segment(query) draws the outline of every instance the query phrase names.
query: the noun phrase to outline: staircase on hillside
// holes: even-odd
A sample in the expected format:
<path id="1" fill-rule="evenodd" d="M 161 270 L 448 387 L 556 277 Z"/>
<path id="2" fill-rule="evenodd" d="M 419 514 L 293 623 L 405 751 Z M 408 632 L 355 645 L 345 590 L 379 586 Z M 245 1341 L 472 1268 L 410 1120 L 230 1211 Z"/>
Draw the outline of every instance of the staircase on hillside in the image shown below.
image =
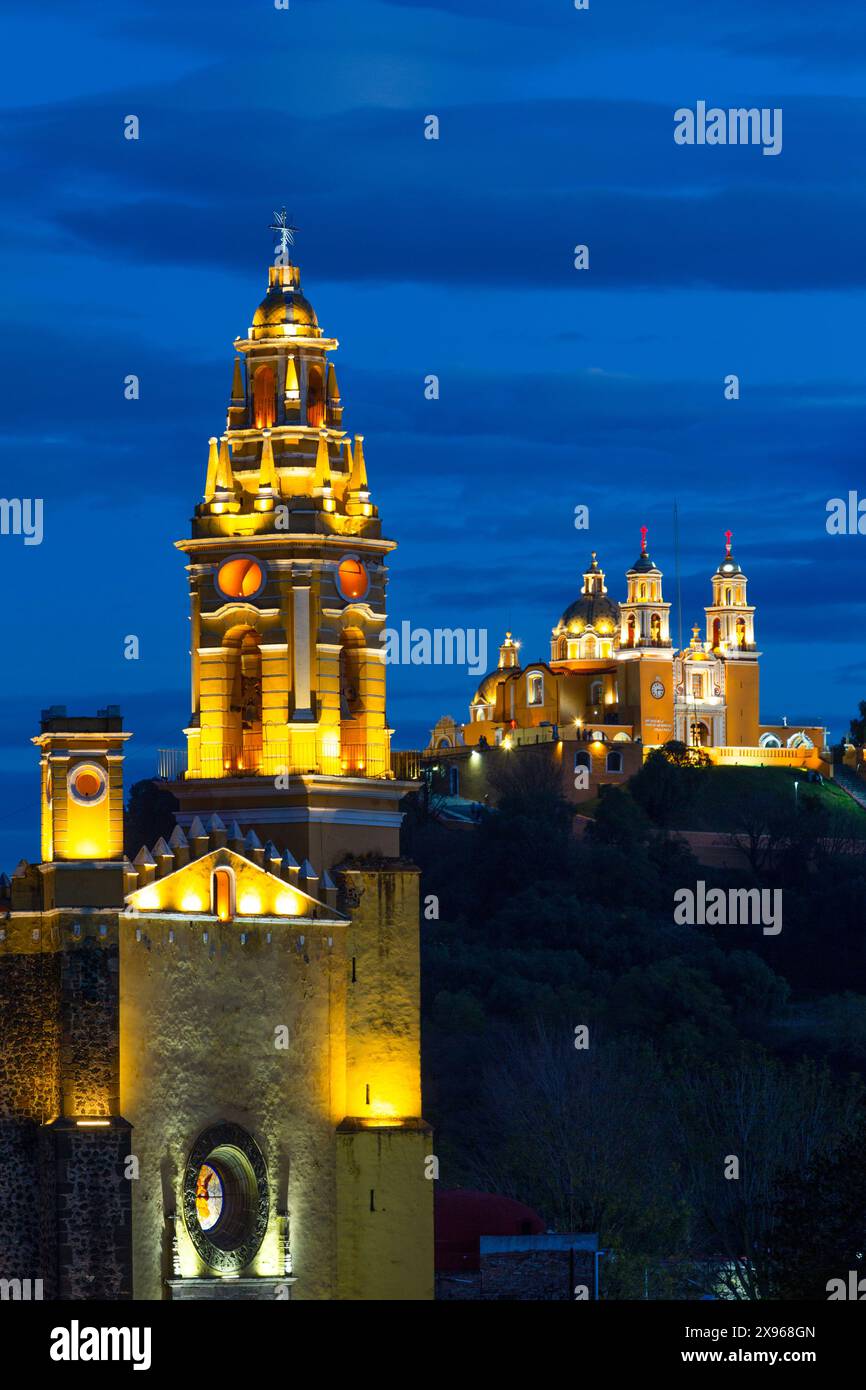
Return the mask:
<path id="1" fill-rule="evenodd" d="M 843 765 L 837 764 L 834 768 L 834 782 L 862 807 L 866 810 L 866 783 L 848 768 Z"/>

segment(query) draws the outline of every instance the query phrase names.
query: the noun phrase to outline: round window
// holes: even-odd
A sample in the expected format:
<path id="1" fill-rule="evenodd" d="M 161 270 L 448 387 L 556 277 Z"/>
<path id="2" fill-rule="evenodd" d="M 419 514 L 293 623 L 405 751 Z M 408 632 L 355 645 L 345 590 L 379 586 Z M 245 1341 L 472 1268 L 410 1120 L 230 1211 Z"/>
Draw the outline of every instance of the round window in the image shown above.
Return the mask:
<path id="1" fill-rule="evenodd" d="M 216 575 L 216 587 L 223 597 L 237 599 L 246 599 L 255 598 L 263 589 L 265 581 L 265 571 L 264 562 L 247 555 L 233 556 L 221 564 Z"/>
<path id="2" fill-rule="evenodd" d="M 248 1266 L 262 1242 L 268 1224 L 269 1206 L 266 1165 L 260 1150 L 250 1135 L 239 1126 L 228 1123 L 212 1127 L 199 1137 L 189 1157 L 184 1176 L 183 1201 L 185 1223 L 193 1245 L 206 1264 L 219 1271 L 237 1273 Z"/>
<path id="3" fill-rule="evenodd" d="M 339 565 L 337 571 L 337 586 L 342 597 L 348 601 L 363 599 L 368 592 L 370 585 L 369 575 L 366 566 L 356 557 L 347 557 Z"/>
<path id="4" fill-rule="evenodd" d="M 81 805 L 91 805 L 101 802 L 108 792 L 108 779 L 105 769 L 97 763 L 82 762 L 75 765 L 68 772 L 67 784 L 71 798 Z"/>

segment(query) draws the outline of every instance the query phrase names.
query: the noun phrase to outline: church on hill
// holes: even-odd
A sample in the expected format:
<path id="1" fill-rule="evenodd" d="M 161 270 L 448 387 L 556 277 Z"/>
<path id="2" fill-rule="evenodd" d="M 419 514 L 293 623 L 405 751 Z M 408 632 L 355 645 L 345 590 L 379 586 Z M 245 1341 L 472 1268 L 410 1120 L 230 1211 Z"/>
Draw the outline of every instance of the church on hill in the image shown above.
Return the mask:
<path id="1" fill-rule="evenodd" d="M 482 680 L 469 705 L 469 720 L 463 724 L 446 715 L 435 724 L 425 758 L 439 760 L 453 794 L 483 798 L 481 763 L 466 756 L 500 745 L 504 750 L 550 742 L 561 760 L 564 784 L 572 800 L 595 796 L 599 783 L 620 781 L 637 771 L 649 751 L 672 740 L 703 749 L 714 763 L 825 767 L 828 759 L 826 728 L 761 724 L 759 708 L 760 652 L 757 647 L 754 606 L 749 602 L 747 576 L 733 554 L 731 532 L 726 533 L 724 554 L 711 576 L 703 637 L 697 624 L 688 647 L 676 649 L 670 631 L 671 603 L 664 598 L 663 574 L 647 550 L 647 527 L 641 527 L 640 553 L 625 576 L 625 597 L 619 602 L 609 594 L 605 573 L 594 551 L 583 574 L 581 592 L 565 609 L 552 630 L 549 660 L 522 661 L 519 645 L 508 632 L 499 649 L 498 665 Z"/>
<path id="2" fill-rule="evenodd" d="M 35 739 L 41 800 L 41 859 L 0 880 L 0 1278 L 41 1280 L 46 1299 L 432 1299 L 434 1157 L 420 1095 L 419 872 L 399 854 L 400 802 L 411 786 L 392 774 L 380 634 L 386 621 L 387 560 L 396 543 L 386 538 L 369 487 L 362 435 L 348 436 L 333 358 L 339 343 L 323 331 L 287 253 L 290 231 L 282 218 L 280 254 L 246 334 L 236 339 L 226 429 L 211 440 L 188 535 L 176 543 L 185 560 L 191 636 L 190 704 L 183 749 L 163 750 L 160 773 L 179 805 L 174 828 L 127 859 L 123 839 L 123 762 L 128 733 L 114 705 L 87 716 L 46 709 Z"/>

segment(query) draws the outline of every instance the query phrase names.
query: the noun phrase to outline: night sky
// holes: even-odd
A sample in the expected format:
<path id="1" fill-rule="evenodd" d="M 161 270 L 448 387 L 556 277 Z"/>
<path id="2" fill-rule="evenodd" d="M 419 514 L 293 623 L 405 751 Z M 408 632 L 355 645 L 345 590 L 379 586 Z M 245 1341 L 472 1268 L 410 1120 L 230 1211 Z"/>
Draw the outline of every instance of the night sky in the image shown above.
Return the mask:
<path id="1" fill-rule="evenodd" d="M 727 527 L 750 584 L 762 661 L 762 718 L 827 723 L 838 738 L 865 693 L 863 538 L 826 535 L 827 499 L 866 487 L 863 352 L 866 174 L 866 7 L 837 0 L 831 13 L 805 0 L 737 0 L 715 8 L 688 0 L 595 0 L 581 13 L 567 0 L 444 0 L 427 4 L 293 0 L 287 12 L 261 0 L 119 6 L 11 0 L 4 25 L 2 230 L 6 291 L 0 496 L 44 498 L 43 545 L 0 535 L 4 611 L 0 868 L 38 855 L 36 752 L 29 743 L 43 706 L 63 702 L 79 714 L 118 702 L 135 737 L 128 748 L 127 783 L 154 771 L 156 747 L 180 745 L 188 707 L 188 595 L 182 557 L 174 549 L 203 490 L 208 437 L 224 429 L 235 337 L 246 330 L 266 285 L 272 211 L 285 203 L 299 227 L 295 254 L 322 328 L 342 342 L 336 360 L 348 431 L 364 433 L 371 487 L 396 551 L 389 593 L 392 624 L 488 628 L 490 661 L 507 626 L 530 656 L 548 656 L 550 629 L 577 592 L 590 549 L 596 549 L 618 600 L 644 524 L 674 601 L 673 501 L 679 503 L 684 633 L 702 616 Z M 442 712 L 463 718 L 477 680 L 457 668 L 390 668 L 389 713 L 401 747 L 419 746 Z M 697 103 L 783 108 L 784 150 L 772 159 L 754 147 L 677 147 L 673 110 Z M 590 272 L 573 269 L 575 244 L 590 245 Z M 123 400 L 127 373 L 140 375 L 141 400 Z M 576 505 L 590 506 L 590 533 L 574 530 Z M 439 375 L 441 399 L 424 400 L 424 376 Z M 124 660 L 126 635 L 140 637 L 141 660 Z M 727 374 L 740 375 L 740 400 L 724 400 Z M 440 140 L 424 140 L 426 115 L 440 117 Z M 124 140 L 126 115 L 139 116 L 141 139 Z"/>

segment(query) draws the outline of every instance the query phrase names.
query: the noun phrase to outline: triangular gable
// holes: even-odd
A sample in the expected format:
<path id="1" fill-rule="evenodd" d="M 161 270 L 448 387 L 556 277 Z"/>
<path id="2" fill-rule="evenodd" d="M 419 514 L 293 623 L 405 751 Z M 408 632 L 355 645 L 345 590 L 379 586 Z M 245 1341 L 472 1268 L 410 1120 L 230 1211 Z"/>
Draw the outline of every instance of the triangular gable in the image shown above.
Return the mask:
<path id="1" fill-rule="evenodd" d="M 185 916 L 201 914 L 211 915 L 211 876 L 214 870 L 221 867 L 229 868 L 234 872 L 237 896 L 236 916 L 273 917 L 277 920 L 298 919 L 307 920 L 317 908 L 323 916 L 331 920 L 348 921 L 343 913 L 313 897 L 298 885 L 282 879 L 243 855 L 225 846 L 214 849 L 148 884 L 142 885 L 126 895 L 125 902 L 142 914 L 167 912 Z M 287 911 L 277 906 L 277 901 L 290 895 L 297 900 L 300 911 Z M 260 910 L 242 909 L 243 898 L 247 894 L 260 897 Z"/>

